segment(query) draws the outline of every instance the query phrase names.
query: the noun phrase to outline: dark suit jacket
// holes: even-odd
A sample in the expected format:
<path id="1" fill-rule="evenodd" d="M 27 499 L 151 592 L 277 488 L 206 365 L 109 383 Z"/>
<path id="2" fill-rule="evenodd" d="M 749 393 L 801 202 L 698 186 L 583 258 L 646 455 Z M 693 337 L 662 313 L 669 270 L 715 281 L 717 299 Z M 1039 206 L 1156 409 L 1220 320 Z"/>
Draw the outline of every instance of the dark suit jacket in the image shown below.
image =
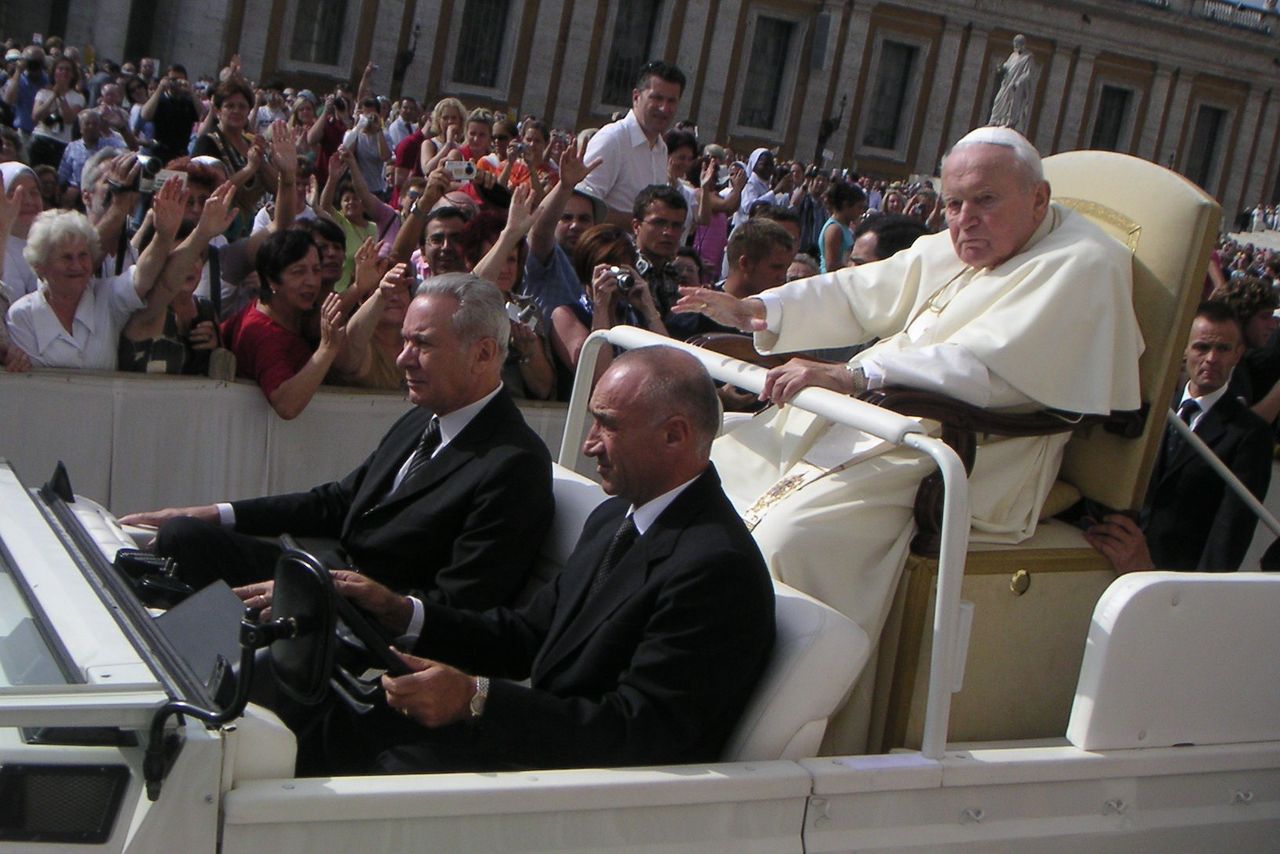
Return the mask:
<path id="1" fill-rule="evenodd" d="M 388 497 L 393 478 L 418 443 L 431 414 L 417 407 L 396 422 L 366 461 L 342 480 L 325 484 L 306 492 L 233 502 L 237 532 L 258 535 L 289 534 L 338 539 L 356 567 L 393 589 L 419 591 L 428 599 L 457 607 L 484 608 L 511 601 L 523 586 L 551 521 L 553 507 L 550 458 L 546 446 L 527 424 L 505 390 L 486 405 L 467 426 L 401 488 Z"/>
<path id="2" fill-rule="evenodd" d="M 472 729 L 470 744 L 482 757 L 470 767 L 494 766 L 555 767 L 612 766 L 717 761 L 769 657 L 775 631 L 773 585 L 756 544 L 720 488 L 718 476 L 711 468 L 679 495 L 617 564 L 607 584 L 584 604 L 588 584 L 628 506 L 621 498 L 607 501 L 593 512 L 563 572 L 521 609 L 496 608 L 480 614 L 427 605 L 426 621 L 416 651 L 492 679 L 486 710 Z M 531 679 L 529 688 L 510 680 Z"/>
<path id="3" fill-rule="evenodd" d="M 1155 567 L 1162 569 L 1197 571 L 1233 571 L 1238 569 L 1252 538 L 1257 518 L 1234 494 L 1187 442 L 1181 442 L 1171 459 L 1159 459 L 1149 488 L 1144 511 L 1145 531 Z M 1272 461 L 1272 442 L 1267 424 L 1228 392 L 1198 422 L 1194 431 L 1257 497 L 1263 498 L 1269 485 Z M 1166 437 L 1173 428 L 1166 425 Z"/>

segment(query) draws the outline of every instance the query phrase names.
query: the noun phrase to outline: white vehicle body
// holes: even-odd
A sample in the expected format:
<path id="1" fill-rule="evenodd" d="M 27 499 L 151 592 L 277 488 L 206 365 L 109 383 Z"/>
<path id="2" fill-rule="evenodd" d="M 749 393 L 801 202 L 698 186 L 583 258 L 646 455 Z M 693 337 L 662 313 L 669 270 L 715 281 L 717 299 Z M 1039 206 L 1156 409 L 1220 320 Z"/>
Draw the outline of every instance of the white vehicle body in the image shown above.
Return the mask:
<path id="1" fill-rule="evenodd" d="M 795 758 L 651 768 L 295 779 L 293 737 L 271 714 L 253 710 L 229 726 L 211 729 L 190 718 L 172 728 L 184 741 L 154 803 L 145 794 L 142 765 L 147 726 L 157 708 L 198 681 L 138 624 L 148 616 L 100 578 L 93 542 L 79 542 L 7 465 L 0 469 L 0 560 L 0 661 L 8 681 L 0 690 L 0 836 L 21 825 L 55 830 L 83 811 L 79 794 L 42 766 L 67 766 L 86 777 L 101 766 L 123 768 L 118 804 L 101 843 L 11 840 L 0 844 L 12 851 L 227 852 L 470 850 L 599 851 L 1255 851 L 1280 850 L 1280 660 L 1272 647 L 1280 633 L 1280 579 L 1250 572 L 1225 576 L 1149 573 L 1121 578 L 1097 606 L 1068 737 L 1049 741 L 946 745 L 948 699 L 964 667 L 958 584 L 967 536 L 966 484 L 953 453 L 896 416 L 820 390 L 804 392 L 798 403 L 931 454 L 948 477 L 948 505 L 924 749 L 879 755 Z M 62 665 L 67 684 L 14 685 L 4 647 L 26 619 L 40 627 L 49 662 Z M 51 726 L 123 732 L 127 744 L 34 744 L 22 728 Z M 72 506 L 100 549 L 123 537 L 110 514 L 83 500 Z M 585 423 L 582 394 L 574 394 L 559 463 L 578 469 L 578 434 Z M 707 354 L 712 373 L 746 388 L 759 387 L 761 371 Z M 652 343 L 644 332 L 615 329 L 613 339 L 629 347 Z"/>

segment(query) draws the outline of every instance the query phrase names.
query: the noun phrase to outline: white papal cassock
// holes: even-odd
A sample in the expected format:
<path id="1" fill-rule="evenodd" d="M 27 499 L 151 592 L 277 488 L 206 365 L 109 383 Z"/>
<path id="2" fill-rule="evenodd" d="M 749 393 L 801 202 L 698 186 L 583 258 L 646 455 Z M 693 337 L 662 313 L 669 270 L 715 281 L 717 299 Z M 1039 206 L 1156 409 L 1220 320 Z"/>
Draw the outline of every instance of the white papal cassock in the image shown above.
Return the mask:
<path id="1" fill-rule="evenodd" d="M 882 340 L 852 359 L 864 367 L 873 384 L 934 388 L 985 408 L 1030 405 L 1090 414 L 1139 407 L 1138 357 L 1144 347 L 1132 307 L 1131 256 L 1128 249 L 1081 216 L 1054 204 L 1027 244 L 1009 260 L 991 269 L 968 268 L 955 254 L 948 233 L 927 236 L 888 260 L 794 282 L 761 295 L 770 306 L 770 331 L 756 333 L 755 346 L 762 354 L 844 346 L 877 337 Z M 879 635 L 913 534 L 912 506 L 917 485 L 933 465 L 914 451 L 892 448 L 864 434 L 790 407 L 767 409 L 717 440 L 711 453 L 730 498 L 749 521 L 774 576 L 830 604 L 857 622 L 875 642 Z M 1068 434 L 1048 437 L 994 439 L 980 442 L 970 483 L 974 541 L 1016 542 L 1030 536 L 1057 471 Z M 844 715 L 827 740 L 829 750 L 860 750 L 863 725 Z"/>

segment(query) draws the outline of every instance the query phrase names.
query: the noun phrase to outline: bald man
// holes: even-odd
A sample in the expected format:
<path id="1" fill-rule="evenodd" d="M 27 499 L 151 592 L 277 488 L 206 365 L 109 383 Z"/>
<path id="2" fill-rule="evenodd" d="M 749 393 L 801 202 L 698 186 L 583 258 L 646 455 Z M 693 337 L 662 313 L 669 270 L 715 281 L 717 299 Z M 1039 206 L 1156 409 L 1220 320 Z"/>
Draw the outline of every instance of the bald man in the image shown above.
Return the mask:
<path id="1" fill-rule="evenodd" d="M 1137 362 L 1143 346 L 1132 307 L 1131 258 L 1127 249 L 1080 215 L 1052 203 L 1036 150 L 1018 133 L 1007 128 L 979 128 L 957 142 L 943 164 L 942 177 L 948 232 L 922 238 L 892 258 L 798 281 L 745 300 L 700 289 L 686 291 L 676 310 L 701 311 L 719 322 L 754 333 L 757 350 L 767 353 L 845 346 L 877 337 L 882 339 L 843 365 L 795 359 L 769 373 L 763 397 L 782 405 L 808 385 L 853 394 L 886 385 L 935 390 L 985 408 L 1048 407 L 1087 414 L 1136 409 L 1140 405 Z M 875 638 L 880 633 L 913 533 L 912 508 L 916 487 L 932 465 L 917 455 L 787 406 L 757 417 L 718 441 L 713 455 L 734 505 L 744 514 L 775 576 L 839 608 Z M 1049 437 L 994 439 L 981 443 L 970 483 L 974 541 L 1010 543 L 1031 536 L 1069 434 Z M 846 720 L 834 730 L 838 751 L 859 750 L 859 727 Z"/>

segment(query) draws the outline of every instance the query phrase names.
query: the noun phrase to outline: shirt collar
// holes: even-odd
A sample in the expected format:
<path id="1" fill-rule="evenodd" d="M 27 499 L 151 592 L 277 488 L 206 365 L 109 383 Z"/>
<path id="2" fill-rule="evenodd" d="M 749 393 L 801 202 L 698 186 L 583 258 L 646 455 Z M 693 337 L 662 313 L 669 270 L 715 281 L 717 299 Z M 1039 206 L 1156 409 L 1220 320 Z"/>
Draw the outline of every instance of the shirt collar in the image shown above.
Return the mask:
<path id="1" fill-rule="evenodd" d="M 440 448 L 444 447 L 464 429 L 474 418 L 503 388 L 501 381 L 494 390 L 476 401 L 444 415 L 438 416 L 441 436 Z"/>
<path id="2" fill-rule="evenodd" d="M 645 135 L 632 108 L 627 114 L 622 121 L 627 130 L 630 143 L 633 147 L 643 146 L 648 149 L 656 148 L 662 141 L 661 135 L 651 144 Z"/>
<path id="3" fill-rule="evenodd" d="M 42 282 L 36 297 L 43 305 L 43 310 L 34 312 L 32 320 L 39 352 L 44 352 L 49 345 L 60 338 L 75 342 L 74 331 L 76 326 L 82 326 L 86 328 L 91 339 L 94 327 L 96 295 L 94 286 L 96 280 L 91 282 L 77 306 L 73 322 L 73 332 L 69 334 L 62 326 L 47 298 L 47 284 Z"/>
<path id="4" fill-rule="evenodd" d="M 627 514 L 633 516 L 633 520 L 639 534 L 643 535 L 670 504 L 702 474 L 687 481 L 638 507 L 632 506 Z"/>
<path id="5" fill-rule="evenodd" d="M 1199 412 L 1191 419 L 1198 422 L 1199 418 L 1208 413 L 1219 400 L 1228 392 L 1230 376 L 1227 382 L 1214 392 L 1198 397 L 1194 397 L 1190 394 L 1189 383 L 1184 387 L 1184 391 L 1179 403 L 1179 407 L 1189 399 L 1194 399 L 1199 406 Z"/>

